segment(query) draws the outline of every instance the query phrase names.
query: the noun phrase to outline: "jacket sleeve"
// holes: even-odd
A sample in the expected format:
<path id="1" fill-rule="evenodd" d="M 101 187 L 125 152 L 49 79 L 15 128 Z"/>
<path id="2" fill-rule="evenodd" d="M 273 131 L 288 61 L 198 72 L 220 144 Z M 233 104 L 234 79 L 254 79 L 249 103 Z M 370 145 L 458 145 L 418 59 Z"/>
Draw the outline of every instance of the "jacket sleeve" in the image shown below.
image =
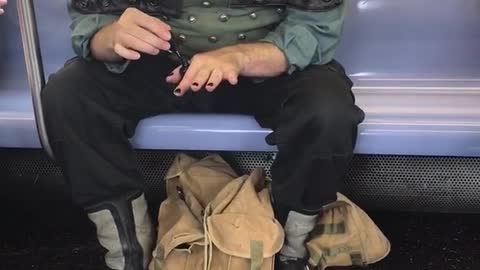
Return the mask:
<path id="1" fill-rule="evenodd" d="M 93 36 L 102 28 L 114 22 L 119 18 L 115 15 L 95 14 L 82 14 L 74 10 L 71 4 L 71 0 L 67 0 L 67 8 L 71 21 L 70 25 L 72 46 L 75 53 L 79 56 L 87 60 L 91 60 L 90 41 Z M 128 61 L 118 63 L 106 63 L 107 68 L 112 72 L 117 73 L 121 73 L 128 66 Z"/>
<path id="2" fill-rule="evenodd" d="M 313 64 L 319 65 L 327 63 L 332 60 L 342 31 L 345 14 L 345 3 L 340 6 L 327 11 L 307 11 L 288 7 L 286 19 L 273 31 L 268 34 L 262 41 L 273 43 L 275 45 L 283 51 L 289 63 L 289 74 L 298 69 L 301 70 L 308 66 Z"/>

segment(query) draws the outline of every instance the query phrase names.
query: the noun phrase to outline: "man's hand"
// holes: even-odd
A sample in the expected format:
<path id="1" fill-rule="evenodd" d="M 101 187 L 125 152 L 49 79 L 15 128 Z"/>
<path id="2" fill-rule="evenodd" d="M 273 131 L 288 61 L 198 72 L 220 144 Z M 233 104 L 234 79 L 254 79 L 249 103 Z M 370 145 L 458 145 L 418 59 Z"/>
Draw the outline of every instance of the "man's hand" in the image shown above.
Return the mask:
<path id="1" fill-rule="evenodd" d="M 114 62 L 124 59 L 131 60 L 138 60 L 142 53 L 153 55 L 157 55 L 161 51 L 170 50 L 169 40 L 171 39 L 170 26 L 158 19 L 148 15 L 135 8 L 128 8 L 116 22 L 103 28 L 92 38 L 90 46 L 91 46 L 92 55 L 98 60 Z"/>
<path id="2" fill-rule="evenodd" d="M 274 45 L 267 43 L 254 43 L 250 44 L 244 44 L 227 47 L 212 51 L 195 55 L 192 59 L 190 65 L 182 79 L 180 72 L 180 67 L 176 68 L 171 75 L 167 77 L 167 82 L 178 85 L 175 91 L 176 96 L 181 96 L 191 89 L 193 91 L 199 91 L 203 88 L 210 92 L 215 90 L 222 81 L 227 81 L 233 85 L 237 85 L 239 76 L 252 77 L 272 77 L 277 76 L 285 72 L 288 67 L 288 62 L 282 51 Z"/>
<path id="3" fill-rule="evenodd" d="M 181 67 L 177 67 L 169 77 L 167 77 L 167 82 L 173 84 L 178 84 L 175 93 L 177 96 L 181 96 L 190 89 L 195 92 L 196 92 L 204 88 L 209 92 L 214 91 L 221 82 L 225 80 L 233 85 L 237 84 L 239 75 L 243 67 L 244 61 L 244 56 L 241 51 L 235 49 L 235 47 L 228 47 L 217 50 L 195 55 L 191 60 L 190 66 L 182 78 L 180 71 Z"/>
<path id="4" fill-rule="evenodd" d="M 7 0 L 0 0 L 0 14 L 1 16 L 4 12 L 4 11 L 3 7 L 7 5 Z"/>

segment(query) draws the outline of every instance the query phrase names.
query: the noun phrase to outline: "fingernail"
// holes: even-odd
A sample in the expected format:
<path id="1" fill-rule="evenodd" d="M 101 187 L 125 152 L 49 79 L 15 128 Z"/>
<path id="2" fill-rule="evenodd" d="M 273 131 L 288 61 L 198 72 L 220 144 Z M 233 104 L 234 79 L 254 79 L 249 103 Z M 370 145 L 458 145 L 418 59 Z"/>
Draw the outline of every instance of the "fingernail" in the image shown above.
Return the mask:
<path id="1" fill-rule="evenodd" d="M 200 85 L 196 82 L 195 81 L 192 85 L 196 87 Z"/>
<path id="2" fill-rule="evenodd" d="M 179 95 L 181 94 L 181 90 L 178 88 L 174 90 L 174 94 L 178 96 Z"/>
<path id="3" fill-rule="evenodd" d="M 207 86 L 211 86 L 209 87 L 213 86 L 213 83 L 208 83 Z"/>

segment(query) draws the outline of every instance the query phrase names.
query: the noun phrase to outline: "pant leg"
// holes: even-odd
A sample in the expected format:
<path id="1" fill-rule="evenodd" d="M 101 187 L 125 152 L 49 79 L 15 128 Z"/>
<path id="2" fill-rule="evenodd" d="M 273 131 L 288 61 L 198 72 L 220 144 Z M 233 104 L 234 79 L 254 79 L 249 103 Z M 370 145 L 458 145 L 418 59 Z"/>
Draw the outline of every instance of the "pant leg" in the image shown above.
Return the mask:
<path id="1" fill-rule="evenodd" d="M 144 181 L 139 171 L 129 139 L 133 134 L 139 120 L 155 114 L 171 112 L 175 110 L 175 98 L 168 86 L 164 83 L 165 75 L 172 70 L 174 64 L 165 57 L 150 57 L 144 56 L 141 61 L 133 62 L 124 74 L 114 74 L 108 71 L 102 63 L 86 61 L 78 58 L 71 60 L 59 71 L 51 77 L 42 93 L 46 127 L 56 160 L 61 167 L 64 175 L 71 187 L 73 200 L 77 204 L 83 206 L 96 203 L 144 189 Z"/>
<path id="2" fill-rule="evenodd" d="M 223 112 L 238 112 L 256 115 L 258 120 L 262 126 L 272 128 L 274 132 L 267 137 L 268 143 L 277 145 L 279 151 L 272 168 L 273 183 L 272 187 L 275 203 L 285 210 L 285 214 L 292 210 L 304 213 L 317 213 L 326 204 L 335 200 L 353 152 L 357 135 L 357 126 L 364 119 L 364 114 L 355 104 L 350 81 L 339 64 L 334 63 L 323 66 L 313 66 L 289 76 L 274 78 L 260 84 L 252 84 L 233 91 L 220 91 L 217 95 L 215 110 Z"/>

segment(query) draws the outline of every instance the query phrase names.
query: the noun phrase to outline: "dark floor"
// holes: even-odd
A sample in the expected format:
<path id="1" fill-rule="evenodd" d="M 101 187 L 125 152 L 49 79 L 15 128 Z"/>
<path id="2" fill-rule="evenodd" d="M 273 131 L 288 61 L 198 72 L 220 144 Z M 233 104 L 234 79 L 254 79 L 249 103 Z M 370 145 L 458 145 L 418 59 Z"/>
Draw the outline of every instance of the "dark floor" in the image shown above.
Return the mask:
<path id="1" fill-rule="evenodd" d="M 79 209 L 72 207 L 59 188 L 51 185 L 47 188 L 41 185 L 23 185 L 18 181 L 1 180 L 0 185 L 0 270 L 44 269 L 49 270 L 90 270 L 103 269 L 101 249 L 96 242 L 93 228 Z M 371 213 L 374 218 L 392 243 L 392 252 L 385 260 L 367 269 L 375 270 L 451 270 L 480 270 L 480 215 L 400 213 L 391 213 Z"/>

